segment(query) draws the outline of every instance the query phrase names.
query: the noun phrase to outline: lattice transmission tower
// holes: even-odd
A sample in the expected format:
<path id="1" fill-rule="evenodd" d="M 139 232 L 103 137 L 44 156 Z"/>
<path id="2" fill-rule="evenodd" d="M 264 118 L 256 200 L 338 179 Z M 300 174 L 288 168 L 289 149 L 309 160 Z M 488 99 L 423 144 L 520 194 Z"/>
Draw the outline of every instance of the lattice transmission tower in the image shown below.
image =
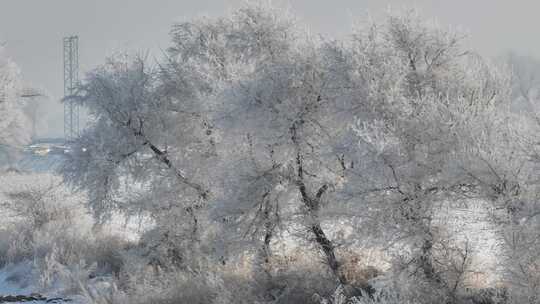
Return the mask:
<path id="1" fill-rule="evenodd" d="M 70 36 L 64 38 L 63 43 L 64 71 L 64 133 L 65 141 L 69 142 L 79 137 L 80 132 L 79 125 L 79 116 L 80 112 L 79 105 L 75 99 L 76 90 L 79 82 L 79 59 L 78 36 Z"/>

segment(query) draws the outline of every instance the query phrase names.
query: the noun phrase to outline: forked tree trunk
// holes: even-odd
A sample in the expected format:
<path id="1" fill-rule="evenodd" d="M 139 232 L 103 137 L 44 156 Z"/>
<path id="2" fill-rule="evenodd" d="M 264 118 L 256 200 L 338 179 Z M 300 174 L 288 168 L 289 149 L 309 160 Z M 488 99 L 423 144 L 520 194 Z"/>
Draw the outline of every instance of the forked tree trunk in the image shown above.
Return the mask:
<path id="1" fill-rule="evenodd" d="M 321 204 L 321 197 L 328 188 L 328 186 L 324 185 L 320 188 L 315 197 L 312 197 L 308 192 L 304 183 L 303 164 L 302 156 L 299 151 L 297 154 L 297 183 L 302 200 L 309 213 L 310 218 L 309 229 L 315 235 L 315 240 L 322 250 L 325 256 L 328 265 L 333 273 L 342 285 L 348 285 L 347 279 L 340 270 L 340 264 L 337 259 L 334 246 L 331 240 L 327 236 L 321 226 L 318 214 Z"/>
<path id="2" fill-rule="evenodd" d="M 303 156 L 298 139 L 297 128 L 299 125 L 303 124 L 303 120 L 299 120 L 294 123 L 290 129 L 291 135 L 291 139 L 295 146 L 296 150 L 296 164 L 297 168 L 296 184 L 301 195 L 301 199 L 309 214 L 309 230 L 315 235 L 315 240 L 322 250 L 325 256 L 328 265 L 332 272 L 342 285 L 348 285 L 347 279 L 340 270 L 340 264 L 337 259 L 334 246 L 332 242 L 327 236 L 323 229 L 322 229 L 318 215 L 321 205 L 321 199 L 328 188 L 328 185 L 323 185 L 314 196 L 308 192 L 304 177 Z"/>

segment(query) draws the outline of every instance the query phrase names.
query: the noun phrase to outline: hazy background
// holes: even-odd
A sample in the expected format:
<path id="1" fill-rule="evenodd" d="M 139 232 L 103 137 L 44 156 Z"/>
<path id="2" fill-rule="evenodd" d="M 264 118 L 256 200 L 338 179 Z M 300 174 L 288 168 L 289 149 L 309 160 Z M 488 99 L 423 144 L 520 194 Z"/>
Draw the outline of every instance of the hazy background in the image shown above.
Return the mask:
<path id="1" fill-rule="evenodd" d="M 50 99 L 42 102 L 38 136 L 63 136 L 62 105 L 58 102 L 63 93 L 62 48 L 62 36 L 76 34 L 80 36 L 80 62 L 82 73 L 103 62 L 105 57 L 118 50 L 148 50 L 155 57 L 168 46 L 168 32 L 172 23 L 203 15 L 218 16 L 239 6 L 243 1 L 233 0 L 29 0 L 1 0 L 2 6 L 0 13 L 0 41 L 5 42 L 8 52 L 22 69 L 23 76 L 29 85 L 42 88 L 48 92 Z M 464 28 L 471 34 L 470 46 L 486 56 L 494 56 L 511 49 L 521 53 L 534 56 L 540 53 L 540 40 L 537 36 L 540 28 L 540 19 L 537 15 L 540 10 L 540 1 L 526 0 L 419 0 L 415 1 L 401 0 L 292 0 L 288 1 L 273 1 L 278 5 L 288 7 L 315 33 L 343 36 L 350 32 L 353 23 L 369 12 L 376 18 L 389 7 L 397 8 L 412 6 L 420 9 L 423 15 L 436 18 L 441 23 Z"/>

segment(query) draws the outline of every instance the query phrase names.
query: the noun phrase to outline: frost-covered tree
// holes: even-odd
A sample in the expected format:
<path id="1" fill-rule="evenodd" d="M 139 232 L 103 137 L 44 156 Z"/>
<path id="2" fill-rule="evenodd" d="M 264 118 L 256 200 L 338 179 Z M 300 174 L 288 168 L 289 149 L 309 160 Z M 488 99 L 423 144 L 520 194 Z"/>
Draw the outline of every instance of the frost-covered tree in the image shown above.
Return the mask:
<path id="1" fill-rule="evenodd" d="M 22 82 L 20 71 L 16 64 L 5 54 L 5 50 L 0 47 L 0 141 L 0 156 L 3 162 L 10 166 L 14 162 L 17 153 L 24 145 L 30 141 L 31 130 L 28 118 L 24 112 L 24 105 L 22 100 L 19 96 Z"/>
<path id="2" fill-rule="evenodd" d="M 500 175 L 505 182 L 500 184 L 501 194 L 496 202 L 498 206 L 503 212 L 494 217 L 501 233 L 502 262 L 503 270 L 502 279 L 508 287 L 511 300 L 516 303 L 536 303 L 540 297 L 539 278 L 537 274 L 540 263 L 538 259 L 538 228 L 540 209 L 538 202 L 539 185 L 537 176 L 539 160 L 538 153 L 538 134 L 539 128 L 538 94 L 540 86 L 540 71 L 538 61 L 531 57 L 523 56 L 512 53 L 504 57 L 504 61 L 512 69 L 512 83 L 511 110 L 508 115 L 509 123 L 509 134 L 513 140 L 504 142 L 508 156 L 512 155 L 513 161 L 508 163 L 507 167 L 513 167 L 515 173 Z"/>
<path id="3" fill-rule="evenodd" d="M 197 86 L 197 81 L 203 82 L 201 75 L 186 68 L 186 73 L 178 76 L 185 77 L 184 87 L 179 86 L 174 89 L 183 94 L 181 99 L 169 93 L 159 80 L 159 73 L 140 58 L 132 60 L 125 56 L 119 56 L 109 60 L 106 64 L 88 75 L 85 85 L 81 87 L 81 101 L 88 109 L 93 120 L 91 125 L 74 145 L 73 152 L 64 169 L 64 174 L 75 186 L 88 190 L 91 207 L 99 219 L 105 219 L 113 213 L 119 211 L 130 215 L 139 214 L 152 216 L 157 228 L 149 233 L 149 247 L 167 247 L 165 256 L 178 263 L 184 258 L 178 249 L 186 240 L 197 241 L 199 232 L 199 218 L 197 214 L 211 195 L 207 183 L 208 174 L 204 167 L 205 160 L 211 157 L 211 145 L 201 139 L 206 136 L 204 119 L 199 101 L 203 97 Z"/>
<path id="4" fill-rule="evenodd" d="M 344 153 L 352 149 L 350 123 L 339 103 L 339 88 L 333 86 L 334 68 L 325 56 L 325 45 L 311 38 L 297 28 L 292 18 L 283 18 L 279 12 L 252 7 L 241 9 L 229 19 L 182 24 L 176 26 L 173 35 L 174 46 L 171 50 L 177 58 L 198 60 L 209 75 L 214 75 L 221 85 L 216 87 L 213 123 L 219 133 L 217 150 L 221 160 L 217 178 L 224 184 L 220 199 L 214 209 L 214 215 L 231 224 L 241 224 L 237 235 L 249 235 L 261 243 L 260 254 L 264 261 L 269 259 L 271 239 L 279 233 L 279 228 L 302 229 L 303 235 L 314 241 L 332 271 L 342 284 L 348 283 L 341 272 L 334 242 L 323 224 L 325 206 L 338 204 L 343 181 L 349 167 L 354 166 L 350 158 L 346 159 Z"/>
<path id="5" fill-rule="evenodd" d="M 355 90 L 350 95 L 358 101 L 356 130 L 366 164 L 370 164 L 370 171 L 365 170 L 360 174 L 371 183 L 373 189 L 382 189 L 378 194 L 363 197 L 383 216 L 375 217 L 374 226 L 379 228 L 383 241 L 385 234 L 399 246 L 404 268 L 443 289 L 449 287 L 442 270 L 435 265 L 435 248 L 445 240 L 441 239 L 434 219 L 439 207 L 449 200 L 462 200 L 467 197 L 488 198 L 497 197 L 513 186 L 506 181 L 507 174 L 518 168 L 511 162 L 505 162 L 509 152 L 503 139 L 507 125 L 504 114 L 509 95 L 509 78 L 505 72 L 462 48 L 461 43 L 462 37 L 457 33 L 431 25 L 411 13 L 390 16 L 385 23 L 369 25 L 354 36 L 350 58 L 356 60 L 345 65 L 346 76 Z"/>
<path id="6" fill-rule="evenodd" d="M 91 206 L 99 218 L 117 211 L 149 214 L 156 226 L 146 237 L 147 247 L 163 253 L 177 265 L 184 264 L 188 241 L 222 239 L 223 249 L 255 251 L 263 268 L 268 270 L 273 244 L 287 231 L 306 240 L 321 254 L 333 275 L 343 285 L 349 284 L 338 249 L 365 243 L 389 249 L 399 248 L 400 255 L 395 260 L 396 277 L 415 275 L 427 290 L 434 288 L 445 296 L 454 298 L 468 262 L 469 247 L 460 248 L 441 232 L 435 219 L 439 207 L 447 202 L 473 198 L 487 200 L 511 214 L 530 187 L 524 190 L 532 169 L 521 170 L 528 159 L 525 152 L 513 148 L 522 143 L 516 135 L 522 126 L 510 122 L 511 79 L 505 70 L 464 49 L 461 34 L 430 24 L 412 13 L 389 16 L 384 23 L 368 24 L 344 42 L 311 37 L 297 26 L 295 20 L 282 12 L 251 4 L 226 17 L 185 22 L 172 26 L 172 44 L 163 60 L 152 66 L 144 59 L 113 58 L 90 74 L 81 89 L 80 102 L 88 108 L 94 121 L 77 142 L 63 175 L 73 184 L 89 191 Z M 209 252 L 221 246 L 216 242 L 203 247 Z M 246 242 L 247 247 L 231 240 Z"/>

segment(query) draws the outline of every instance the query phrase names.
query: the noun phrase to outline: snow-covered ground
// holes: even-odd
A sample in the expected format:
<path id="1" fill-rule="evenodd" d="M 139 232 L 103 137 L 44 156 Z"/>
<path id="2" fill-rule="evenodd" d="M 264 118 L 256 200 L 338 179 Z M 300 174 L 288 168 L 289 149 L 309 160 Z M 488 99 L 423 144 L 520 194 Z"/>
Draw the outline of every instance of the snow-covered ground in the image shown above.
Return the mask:
<path id="1" fill-rule="evenodd" d="M 18 170 L 11 170 L 0 174 L 0 232 L 13 235 L 17 235 L 21 231 L 14 231 L 26 220 L 17 208 L 9 208 L 10 202 L 9 193 L 16 193 L 22 191 L 45 190 L 43 197 L 43 205 L 58 207 L 76 208 L 75 216 L 76 228 L 83 236 L 85 231 L 91 231 L 93 223 L 92 218 L 84 208 L 85 194 L 74 192 L 63 185 L 59 176 L 53 171 L 60 166 L 63 156 L 56 154 L 37 154 L 25 151 L 24 155 L 15 167 Z M 68 286 L 70 278 L 53 280 L 44 284 L 43 279 L 49 274 L 43 274 L 38 270 L 43 260 L 26 261 L 9 264 L 0 269 L 0 303 L 60 303 L 68 301 L 75 304 L 84 303 L 91 303 L 90 299 L 95 296 L 99 297 L 100 292 L 110 290 L 110 278 L 104 277 L 97 277 L 90 279 L 84 276 L 84 286 Z M 102 232 L 134 239 L 139 235 L 139 226 L 134 222 L 127 222 L 118 216 L 111 225 L 104 227 Z M 64 270 L 68 276 L 85 275 L 84 268 L 81 273 L 74 269 L 61 269 L 61 265 L 55 266 L 51 268 L 57 277 Z M 51 229 L 44 231 L 43 239 L 33 240 L 39 243 L 46 243 L 51 236 L 47 233 L 54 233 L 54 224 Z M 10 241 L 0 239 L 0 246 L 10 246 Z M 33 246 L 41 246 L 33 244 L 26 244 Z M 22 240 L 23 245 L 28 241 Z M 73 284 L 78 284 L 75 279 Z"/>
<path id="2" fill-rule="evenodd" d="M 67 297 L 58 290 L 52 288 L 41 294 L 41 289 L 38 285 L 30 263 L 21 263 L 16 265 L 9 265 L 0 270 L 0 303 L 68 303 L 78 304 L 87 303 L 84 298 L 80 296 L 72 297 Z"/>
<path id="3" fill-rule="evenodd" d="M 502 254 L 501 249 L 502 237 L 496 226 L 493 222 L 494 208 L 488 202 L 476 199 L 470 199 L 451 203 L 447 202 L 441 206 L 435 218 L 436 224 L 445 228 L 455 242 L 459 243 L 460 247 L 468 246 L 471 261 L 470 268 L 467 275 L 467 282 L 473 286 L 484 287 L 495 286 L 501 279 L 502 270 L 500 266 Z"/>

